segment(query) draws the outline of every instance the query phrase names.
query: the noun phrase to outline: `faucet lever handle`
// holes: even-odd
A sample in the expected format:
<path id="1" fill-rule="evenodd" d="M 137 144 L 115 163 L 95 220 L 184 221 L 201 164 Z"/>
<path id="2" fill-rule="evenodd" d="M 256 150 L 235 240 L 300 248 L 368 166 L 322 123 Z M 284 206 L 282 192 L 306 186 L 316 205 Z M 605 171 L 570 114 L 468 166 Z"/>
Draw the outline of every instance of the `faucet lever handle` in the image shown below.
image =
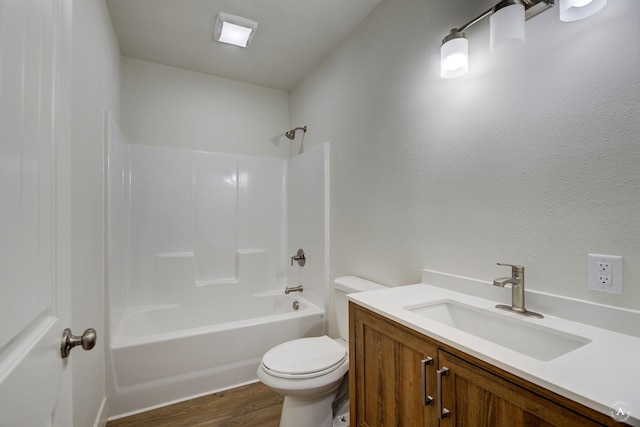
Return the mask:
<path id="1" fill-rule="evenodd" d="M 291 266 L 293 266 L 294 261 L 297 261 L 298 265 L 302 267 L 306 264 L 306 259 L 305 254 L 303 249 L 298 249 L 296 255 L 292 256 L 291 259 Z"/>
<path id="2" fill-rule="evenodd" d="M 524 266 L 520 265 L 515 265 L 511 264 L 503 263 L 498 262 L 497 265 L 502 266 L 512 267 L 512 274 L 520 273 L 524 272 Z"/>

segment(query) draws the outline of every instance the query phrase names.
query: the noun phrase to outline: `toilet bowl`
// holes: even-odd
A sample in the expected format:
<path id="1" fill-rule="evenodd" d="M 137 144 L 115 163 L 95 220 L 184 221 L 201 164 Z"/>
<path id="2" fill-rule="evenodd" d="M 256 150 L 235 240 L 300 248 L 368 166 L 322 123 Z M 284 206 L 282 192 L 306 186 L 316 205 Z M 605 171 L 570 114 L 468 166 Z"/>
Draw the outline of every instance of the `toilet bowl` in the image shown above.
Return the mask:
<path id="1" fill-rule="evenodd" d="M 283 343 L 271 349 L 264 355 L 257 372 L 259 380 L 275 391 L 284 396 L 280 427 L 333 427 L 333 412 L 332 405 L 339 387 L 348 371 L 349 364 L 348 351 L 348 303 L 346 295 L 350 293 L 381 289 L 386 287 L 353 276 L 336 278 L 334 285 L 336 310 L 341 338 L 335 339 L 325 336 L 298 339 Z"/>
<path id="2" fill-rule="evenodd" d="M 344 376 L 348 371 L 349 360 L 346 348 L 327 336 L 321 336 L 290 341 L 275 347 L 266 353 L 258 370 L 258 378 L 266 385 L 275 391 L 285 396 L 283 404 L 280 427 L 331 426 L 333 421 L 332 403 Z"/>

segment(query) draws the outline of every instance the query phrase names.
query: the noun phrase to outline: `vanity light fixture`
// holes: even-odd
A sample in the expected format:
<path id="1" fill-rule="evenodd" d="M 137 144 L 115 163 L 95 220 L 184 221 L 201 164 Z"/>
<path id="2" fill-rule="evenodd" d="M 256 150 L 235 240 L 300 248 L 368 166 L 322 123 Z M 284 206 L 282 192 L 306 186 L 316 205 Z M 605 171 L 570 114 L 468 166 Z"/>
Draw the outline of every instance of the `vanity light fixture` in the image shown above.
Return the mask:
<path id="1" fill-rule="evenodd" d="M 463 31 L 459 31 L 456 29 L 452 29 L 449 35 L 444 38 L 441 48 L 441 76 L 444 78 L 453 78 L 458 77 L 464 74 L 468 71 L 468 41 Z"/>
<path id="2" fill-rule="evenodd" d="M 522 45 L 525 39 L 524 22 L 542 12 L 554 6 L 554 0 L 503 0 L 494 6 L 460 27 L 452 29 L 449 35 L 444 38 L 441 47 L 441 78 L 456 78 L 468 72 L 468 46 L 464 30 L 490 16 L 490 43 L 492 52 L 511 49 Z"/>
<path id="3" fill-rule="evenodd" d="M 492 10 L 490 17 L 490 47 L 492 52 L 499 52 L 519 48 L 525 43 L 525 7 L 521 0 L 505 0 L 497 4 Z"/>
<path id="4" fill-rule="evenodd" d="M 594 14 L 603 8 L 606 4 L 608 0 L 559 0 L 560 20 L 566 22 L 574 21 L 583 19 Z"/>
<path id="5" fill-rule="evenodd" d="M 216 18 L 214 29 L 214 39 L 217 41 L 238 46 L 245 48 L 249 46 L 254 37 L 258 25 L 257 22 L 241 17 L 225 13 L 219 13 Z"/>
<path id="6" fill-rule="evenodd" d="M 492 52 L 511 50 L 524 44 L 525 38 L 525 21 L 530 19 L 542 12 L 551 8 L 555 5 L 555 0 L 503 0 L 494 6 L 460 27 L 452 29 L 449 34 L 443 39 L 441 47 L 441 78 L 455 78 L 464 75 L 468 70 L 468 43 L 464 31 L 485 18 L 490 16 L 490 44 Z M 565 21 L 571 21 L 585 18 L 598 11 L 605 5 L 607 0 L 560 0 L 560 20 Z"/>

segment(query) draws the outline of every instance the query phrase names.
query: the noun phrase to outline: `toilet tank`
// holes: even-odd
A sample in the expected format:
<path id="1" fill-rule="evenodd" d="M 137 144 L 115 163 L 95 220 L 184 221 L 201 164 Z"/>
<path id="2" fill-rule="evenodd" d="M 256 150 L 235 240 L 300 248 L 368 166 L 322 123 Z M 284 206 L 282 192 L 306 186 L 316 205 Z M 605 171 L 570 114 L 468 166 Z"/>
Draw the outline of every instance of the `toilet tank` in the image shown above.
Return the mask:
<path id="1" fill-rule="evenodd" d="M 334 301 L 337 318 L 338 327 L 340 335 L 345 341 L 348 341 L 349 324 L 348 323 L 348 300 L 346 297 L 347 294 L 361 292 L 383 289 L 387 288 L 386 286 L 357 277 L 353 276 L 345 276 L 334 279 Z"/>

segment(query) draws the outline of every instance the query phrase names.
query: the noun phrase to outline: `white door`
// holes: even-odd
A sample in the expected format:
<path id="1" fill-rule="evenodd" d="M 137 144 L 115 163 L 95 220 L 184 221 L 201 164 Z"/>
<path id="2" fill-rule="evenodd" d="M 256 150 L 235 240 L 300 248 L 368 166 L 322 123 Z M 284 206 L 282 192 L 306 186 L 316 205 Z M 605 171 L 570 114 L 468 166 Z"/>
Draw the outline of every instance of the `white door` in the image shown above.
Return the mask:
<path id="1" fill-rule="evenodd" d="M 71 426 L 70 363 L 60 355 L 61 334 L 70 321 L 70 287 L 68 277 L 68 238 L 65 232 L 69 220 L 68 185 L 68 172 L 64 170 L 69 131 L 68 84 L 69 74 L 70 0 L 0 0 L 0 427 Z"/>

